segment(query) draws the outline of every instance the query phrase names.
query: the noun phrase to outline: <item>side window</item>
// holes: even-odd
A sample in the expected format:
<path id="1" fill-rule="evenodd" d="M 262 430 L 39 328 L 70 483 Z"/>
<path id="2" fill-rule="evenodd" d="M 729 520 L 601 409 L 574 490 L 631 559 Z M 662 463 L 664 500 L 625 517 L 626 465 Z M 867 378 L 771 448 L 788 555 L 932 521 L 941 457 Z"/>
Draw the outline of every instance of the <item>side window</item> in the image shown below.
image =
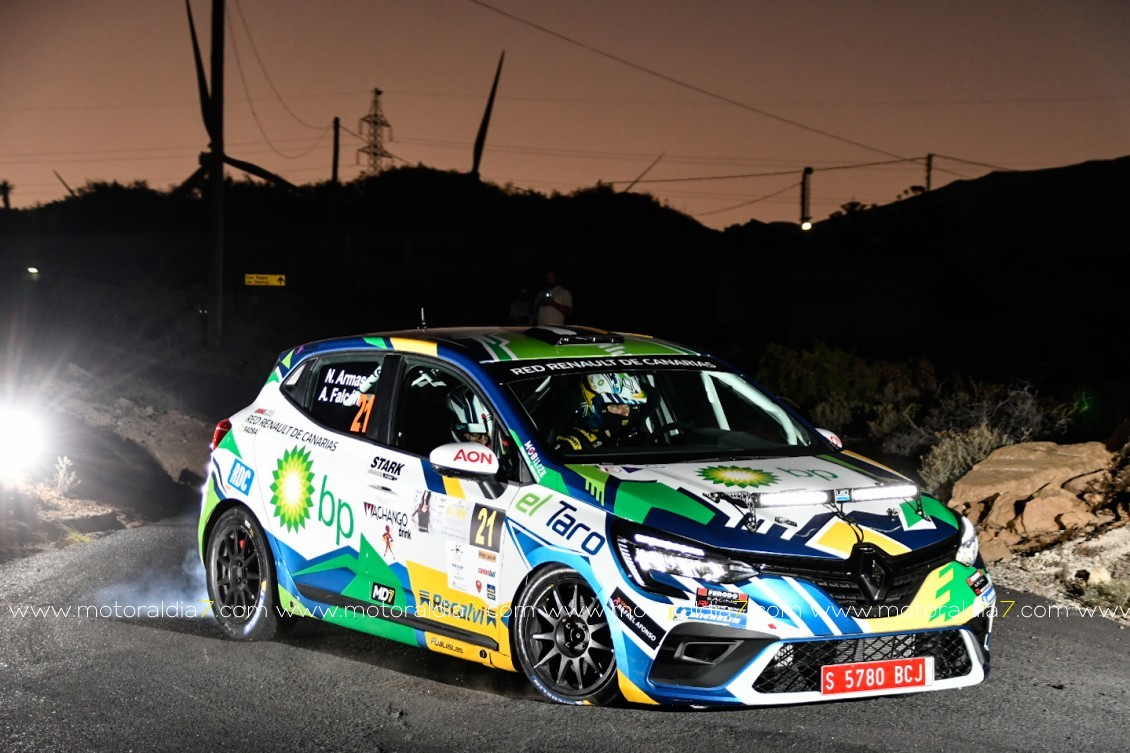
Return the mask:
<path id="1" fill-rule="evenodd" d="M 401 449 L 420 455 L 428 455 L 435 447 L 456 440 L 452 434 L 453 420 L 448 404 L 448 397 L 456 387 L 465 386 L 465 381 L 450 370 L 436 364 L 406 361 L 397 392 L 397 404 L 394 409 L 394 424 L 392 434 L 392 444 Z"/>
<path id="2" fill-rule="evenodd" d="M 287 395 L 295 402 L 302 406 L 307 382 L 307 372 L 310 361 L 304 361 L 292 370 L 286 377 L 282 385 L 282 391 Z"/>
<path id="3" fill-rule="evenodd" d="M 307 412 L 314 421 L 332 430 L 365 437 L 375 427 L 376 389 L 383 362 L 383 356 L 353 357 L 346 359 L 326 359 L 318 361 L 310 374 L 310 397 Z"/>

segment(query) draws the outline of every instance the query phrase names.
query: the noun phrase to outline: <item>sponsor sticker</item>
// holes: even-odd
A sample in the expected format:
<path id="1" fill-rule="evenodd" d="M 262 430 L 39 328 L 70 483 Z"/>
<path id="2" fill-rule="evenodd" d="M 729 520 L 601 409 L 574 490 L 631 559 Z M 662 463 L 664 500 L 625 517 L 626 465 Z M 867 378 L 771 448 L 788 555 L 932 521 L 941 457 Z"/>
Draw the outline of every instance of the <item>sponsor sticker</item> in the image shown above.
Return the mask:
<path id="1" fill-rule="evenodd" d="M 374 582 L 372 585 L 371 599 L 376 602 L 388 605 L 392 605 L 395 601 L 396 589 L 379 583 Z"/>
<path id="2" fill-rule="evenodd" d="M 724 610 L 741 613 L 747 613 L 749 598 L 747 594 L 703 587 L 698 587 L 696 593 L 696 607 L 707 609 Z"/>
<path id="3" fill-rule="evenodd" d="M 967 578 L 967 583 L 976 595 L 981 595 L 990 585 L 989 579 L 983 571 L 979 570 Z"/>
<path id="4" fill-rule="evenodd" d="M 228 477 L 228 483 L 235 488 L 246 495 L 250 492 L 251 486 L 255 473 L 255 471 L 238 459 L 235 459 Z"/>
<path id="5" fill-rule="evenodd" d="M 665 634 L 664 630 L 618 587 L 610 597 L 609 605 L 618 618 L 623 622 L 651 648 L 657 648 L 661 640 Z"/>
<path id="6" fill-rule="evenodd" d="M 731 610 L 715 609 L 710 609 L 694 606 L 671 607 L 669 615 L 671 620 L 693 620 L 737 627 L 746 626 L 746 615 Z"/>
<path id="7" fill-rule="evenodd" d="M 373 475 L 377 475 L 389 480 L 395 480 L 399 479 L 405 464 L 402 462 L 395 461 L 379 456 L 374 456 L 370 465 L 369 473 Z"/>

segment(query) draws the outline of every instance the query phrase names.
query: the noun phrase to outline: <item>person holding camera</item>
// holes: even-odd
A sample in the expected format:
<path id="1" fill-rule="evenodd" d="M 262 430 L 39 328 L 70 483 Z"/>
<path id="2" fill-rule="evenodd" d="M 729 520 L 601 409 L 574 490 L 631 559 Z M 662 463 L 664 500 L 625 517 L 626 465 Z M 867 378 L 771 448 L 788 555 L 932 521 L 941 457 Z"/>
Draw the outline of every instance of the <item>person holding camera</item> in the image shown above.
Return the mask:
<path id="1" fill-rule="evenodd" d="M 537 294 L 534 303 L 536 307 L 536 323 L 540 325 L 559 326 L 565 324 L 566 318 L 573 314 L 573 299 L 570 291 L 559 283 L 556 272 L 550 270 L 546 275 L 546 282 L 548 287 Z"/>

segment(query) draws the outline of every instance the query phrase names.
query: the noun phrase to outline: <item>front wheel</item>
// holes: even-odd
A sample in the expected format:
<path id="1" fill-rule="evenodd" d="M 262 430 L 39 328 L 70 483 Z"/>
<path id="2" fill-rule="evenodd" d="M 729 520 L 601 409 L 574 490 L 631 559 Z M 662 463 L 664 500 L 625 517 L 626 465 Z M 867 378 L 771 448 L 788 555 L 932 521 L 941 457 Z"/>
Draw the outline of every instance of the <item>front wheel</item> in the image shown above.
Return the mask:
<path id="1" fill-rule="evenodd" d="M 272 551 L 260 525 L 246 508 L 235 507 L 223 513 L 212 528 L 206 547 L 205 566 L 208 591 L 214 613 L 220 626 L 226 635 L 237 640 L 269 640 L 292 625 L 298 619 L 283 612 L 279 604 Z"/>
<path id="2" fill-rule="evenodd" d="M 599 705 L 611 703 L 618 695 L 616 663 L 608 619 L 594 592 L 579 574 L 566 566 L 558 565 L 543 570 L 534 577 L 524 590 L 515 609 L 514 633 L 519 664 L 533 685 L 545 696 L 556 702 L 572 704 L 589 703 Z"/>

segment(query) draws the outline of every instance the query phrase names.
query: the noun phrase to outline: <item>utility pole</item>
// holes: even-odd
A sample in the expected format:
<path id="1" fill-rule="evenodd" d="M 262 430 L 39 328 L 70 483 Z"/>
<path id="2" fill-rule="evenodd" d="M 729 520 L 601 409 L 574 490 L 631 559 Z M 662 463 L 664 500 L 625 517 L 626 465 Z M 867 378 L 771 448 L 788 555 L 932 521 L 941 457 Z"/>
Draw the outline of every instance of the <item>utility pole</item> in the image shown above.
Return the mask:
<path id="1" fill-rule="evenodd" d="M 340 118 L 335 116 L 333 120 L 333 144 L 332 167 L 332 181 L 335 185 L 339 183 L 339 175 L 338 171 L 339 165 L 340 133 Z"/>
<path id="2" fill-rule="evenodd" d="M 211 46 L 211 87 L 210 100 L 211 118 L 213 126 L 209 157 L 209 183 L 211 218 L 212 250 L 209 269 L 210 289 L 207 338 L 208 347 L 214 349 L 219 347 L 222 341 L 224 244 L 224 201 L 223 197 L 224 163 L 223 111 L 224 99 L 224 35 L 225 13 L 224 0 L 212 0 Z"/>
<path id="3" fill-rule="evenodd" d="M 926 159 L 925 189 L 928 193 L 931 189 L 932 172 L 934 153 L 928 153 Z"/>
<path id="4" fill-rule="evenodd" d="M 801 212 L 800 223 L 802 230 L 809 230 L 811 227 L 811 218 L 809 209 L 810 177 L 813 172 L 813 167 L 807 166 L 803 169 L 801 185 Z"/>

